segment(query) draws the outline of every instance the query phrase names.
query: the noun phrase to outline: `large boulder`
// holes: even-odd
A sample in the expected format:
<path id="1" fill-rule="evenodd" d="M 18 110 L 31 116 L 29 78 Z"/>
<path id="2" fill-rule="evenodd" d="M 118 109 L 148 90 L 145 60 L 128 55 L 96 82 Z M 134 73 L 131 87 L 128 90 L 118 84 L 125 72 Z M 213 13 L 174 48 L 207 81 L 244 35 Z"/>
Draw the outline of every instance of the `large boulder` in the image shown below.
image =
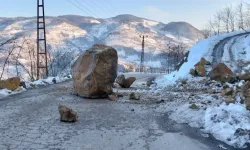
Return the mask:
<path id="1" fill-rule="evenodd" d="M 6 89 L 14 91 L 15 90 L 20 86 L 21 82 L 20 78 L 18 77 L 13 77 L 15 78 L 10 78 L 6 80 L 1 80 L 0 83 L 0 89 Z"/>
<path id="2" fill-rule="evenodd" d="M 70 108 L 64 105 L 59 105 L 58 110 L 59 108 L 60 120 L 60 121 L 65 122 L 76 122 L 78 118 L 77 113 Z"/>
<path id="3" fill-rule="evenodd" d="M 205 77 L 207 75 L 206 72 L 206 65 L 211 65 L 211 63 L 204 58 L 202 57 L 200 61 L 196 64 L 195 65 L 195 70 L 190 70 L 190 74 L 194 76 L 195 76 L 196 72 L 198 76 Z"/>
<path id="4" fill-rule="evenodd" d="M 86 50 L 84 54 L 81 55 L 71 67 L 73 80 L 74 88 L 77 94 L 82 97 L 89 98 L 107 98 L 110 93 L 111 95 L 112 91 L 112 86 L 117 76 L 118 58 L 117 51 L 113 48 L 108 46 L 102 45 L 94 45 L 93 47 L 88 50 Z"/>
<path id="5" fill-rule="evenodd" d="M 201 64 L 202 63 L 198 63 L 195 65 L 195 69 L 199 76 L 204 77 L 206 76 L 206 72 L 205 65 Z"/>
<path id="6" fill-rule="evenodd" d="M 131 86 L 134 82 L 135 80 L 136 82 L 136 78 L 134 77 L 130 77 L 126 79 L 124 75 L 120 75 L 116 78 L 115 82 L 119 84 L 122 88 L 130 88 Z"/>
<path id="7" fill-rule="evenodd" d="M 236 78 L 232 71 L 223 63 L 220 63 L 218 64 L 213 68 L 209 74 L 210 79 L 213 80 L 223 82 L 227 82 L 231 83 L 236 81 Z"/>

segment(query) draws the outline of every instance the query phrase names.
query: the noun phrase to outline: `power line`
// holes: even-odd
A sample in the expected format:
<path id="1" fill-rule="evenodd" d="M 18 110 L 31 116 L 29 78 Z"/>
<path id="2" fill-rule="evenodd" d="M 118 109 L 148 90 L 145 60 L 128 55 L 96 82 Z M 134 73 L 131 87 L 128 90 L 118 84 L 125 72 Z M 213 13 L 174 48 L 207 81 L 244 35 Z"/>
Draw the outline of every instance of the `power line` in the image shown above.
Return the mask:
<path id="1" fill-rule="evenodd" d="M 103 10 L 101 11 L 104 11 L 107 15 L 108 13 L 108 17 L 112 17 L 112 15 L 110 15 L 110 12 L 106 11 L 108 10 L 103 9 L 103 7 L 101 7 L 105 5 L 102 5 L 100 7 L 99 3 L 101 2 L 97 2 L 96 4 L 95 2 L 95 6 L 99 7 L 99 8 Z M 92 4 L 94 1 L 95 0 L 92 0 Z M 112 14 L 113 13 L 111 13 L 111 14 Z"/>
<path id="2" fill-rule="evenodd" d="M 94 6 L 90 3 L 88 1 L 82 0 L 82 2 L 83 2 L 89 6 L 96 12 L 99 10 L 94 7 L 96 6 Z M 99 18 L 101 18 L 100 16 Z M 98 14 L 98 16 L 99 16 L 99 15 Z"/>
<path id="3" fill-rule="evenodd" d="M 87 12 L 80 7 L 73 3 L 72 1 L 68 0 L 67 1 L 79 9 L 83 12 L 89 15 L 89 16 L 93 16 Z"/>
<path id="4" fill-rule="evenodd" d="M 73 0 L 80 5 L 82 7 L 92 14 L 96 14 L 94 13 L 82 4 L 78 1 L 77 0 Z M 97 15 L 94 15 L 93 17 L 98 16 L 96 17 L 101 18 Z"/>
<path id="5" fill-rule="evenodd" d="M 120 13 L 118 13 L 115 11 L 112 10 L 116 7 L 112 7 L 114 6 L 106 0 L 104 0 L 106 3 L 108 7 L 107 7 L 115 16 L 119 14 Z M 109 5 L 108 6 L 108 4 L 109 4 Z M 109 9 L 110 8 L 112 9 Z"/>

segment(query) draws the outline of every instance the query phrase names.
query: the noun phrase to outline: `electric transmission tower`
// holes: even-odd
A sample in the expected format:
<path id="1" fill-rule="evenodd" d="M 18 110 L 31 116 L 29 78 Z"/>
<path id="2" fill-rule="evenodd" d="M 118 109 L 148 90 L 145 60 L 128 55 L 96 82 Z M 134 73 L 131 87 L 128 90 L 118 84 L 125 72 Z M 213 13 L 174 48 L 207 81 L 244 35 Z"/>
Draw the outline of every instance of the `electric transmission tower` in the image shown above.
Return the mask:
<path id="1" fill-rule="evenodd" d="M 140 68 L 140 72 L 144 72 L 144 60 L 145 54 L 144 50 L 145 46 L 145 38 L 148 36 L 143 35 L 139 37 L 143 38 L 142 39 L 142 48 L 141 57 Z"/>
<path id="2" fill-rule="evenodd" d="M 46 75 L 48 78 L 48 68 L 47 55 L 46 36 L 45 19 L 44 1 L 45 0 L 37 0 L 37 79 L 38 79 L 42 76 Z"/>

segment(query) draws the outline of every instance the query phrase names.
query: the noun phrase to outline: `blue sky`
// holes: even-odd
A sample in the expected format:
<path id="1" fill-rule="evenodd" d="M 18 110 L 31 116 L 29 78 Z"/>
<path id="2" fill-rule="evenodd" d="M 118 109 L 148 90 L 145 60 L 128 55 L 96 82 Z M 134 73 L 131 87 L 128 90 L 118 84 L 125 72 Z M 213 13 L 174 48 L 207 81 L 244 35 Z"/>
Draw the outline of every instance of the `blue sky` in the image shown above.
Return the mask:
<path id="1" fill-rule="evenodd" d="M 218 10 L 227 5 L 240 3 L 241 0 L 70 0 L 76 5 L 82 9 L 80 9 L 73 5 L 67 0 L 45 0 L 46 10 L 46 15 L 55 16 L 69 14 L 73 14 L 87 16 L 91 15 L 95 17 L 108 18 L 118 14 L 131 14 L 142 17 L 166 23 L 173 21 L 185 21 L 190 23 L 196 27 L 202 29 L 208 19 Z M 0 0 L 0 16 L 3 17 L 30 16 L 36 16 L 36 0 Z"/>

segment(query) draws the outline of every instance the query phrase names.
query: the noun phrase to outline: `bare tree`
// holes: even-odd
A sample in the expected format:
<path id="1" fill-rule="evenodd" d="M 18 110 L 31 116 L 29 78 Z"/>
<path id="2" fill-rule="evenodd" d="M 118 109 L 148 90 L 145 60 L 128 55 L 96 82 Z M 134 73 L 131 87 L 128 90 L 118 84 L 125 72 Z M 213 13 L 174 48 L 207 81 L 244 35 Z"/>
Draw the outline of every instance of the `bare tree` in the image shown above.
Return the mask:
<path id="1" fill-rule="evenodd" d="M 215 18 L 214 22 L 215 30 L 216 31 L 215 35 L 219 35 L 221 31 L 221 27 L 222 17 L 221 12 L 217 12 L 214 17 Z"/>
<path id="2" fill-rule="evenodd" d="M 245 22 L 244 17 L 244 6 L 242 2 L 241 3 L 237 5 L 236 9 L 237 15 L 236 13 L 237 17 L 237 25 L 239 30 L 245 30 L 244 26 Z"/>

